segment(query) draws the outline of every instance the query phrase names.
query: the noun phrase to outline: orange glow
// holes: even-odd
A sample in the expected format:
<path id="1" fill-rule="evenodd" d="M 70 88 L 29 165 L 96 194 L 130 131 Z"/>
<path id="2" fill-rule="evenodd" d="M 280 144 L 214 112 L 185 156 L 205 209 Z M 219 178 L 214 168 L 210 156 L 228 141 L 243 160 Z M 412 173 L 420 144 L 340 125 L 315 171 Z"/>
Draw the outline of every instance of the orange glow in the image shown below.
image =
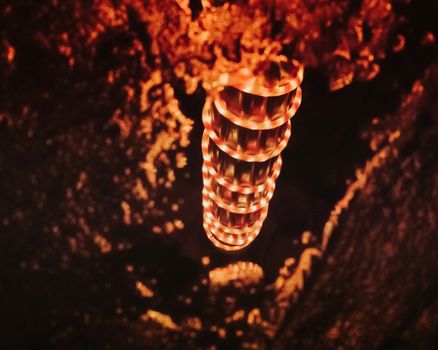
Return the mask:
<path id="1" fill-rule="evenodd" d="M 217 287 L 226 286 L 233 283 L 240 287 L 253 285 L 257 285 L 263 279 L 264 275 L 262 268 L 258 265 L 252 262 L 246 261 L 238 261 L 238 262 L 222 267 L 214 269 L 209 272 L 209 279 L 211 287 Z"/>
<path id="2" fill-rule="evenodd" d="M 13 62 L 15 58 L 15 48 L 7 42 L 6 43 L 7 46 L 6 51 L 6 56 L 9 63 L 13 63 Z"/>
<path id="3" fill-rule="evenodd" d="M 138 290 L 142 297 L 148 298 L 152 298 L 154 295 L 153 291 L 149 288 L 143 283 L 141 281 L 137 281 L 136 284 L 136 289 Z"/>
<path id="4" fill-rule="evenodd" d="M 146 313 L 141 316 L 141 319 L 145 322 L 149 322 L 157 324 L 161 326 L 166 329 L 175 330 L 175 331 L 180 329 L 180 326 L 175 323 L 169 315 L 161 313 L 157 311 L 153 310 L 148 310 Z"/>
<path id="5" fill-rule="evenodd" d="M 208 97 L 203 110 L 203 121 L 205 129 L 202 141 L 202 147 L 204 162 L 202 170 L 204 186 L 203 192 L 204 226 L 207 236 L 217 248 L 229 251 L 239 250 L 249 245 L 257 236 L 267 215 L 269 203 L 275 189 L 275 181 L 281 170 L 281 153 L 286 146 L 291 136 L 291 120 L 300 105 L 302 95 L 300 86 L 303 76 L 303 68 L 296 60 L 288 63 L 281 56 L 277 62 L 272 61 L 261 64 L 258 73 L 253 73 L 247 69 L 241 69 L 236 75 L 235 79 L 226 79 L 231 84 L 224 87 L 220 92 Z"/>

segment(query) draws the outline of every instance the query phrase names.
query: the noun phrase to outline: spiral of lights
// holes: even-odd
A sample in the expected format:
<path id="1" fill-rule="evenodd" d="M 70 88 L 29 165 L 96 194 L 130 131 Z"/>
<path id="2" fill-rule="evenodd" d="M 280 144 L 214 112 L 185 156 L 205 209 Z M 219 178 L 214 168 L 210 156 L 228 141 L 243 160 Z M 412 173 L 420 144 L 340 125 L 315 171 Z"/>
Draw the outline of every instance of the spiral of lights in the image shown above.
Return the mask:
<path id="1" fill-rule="evenodd" d="M 269 203 L 275 189 L 275 182 L 280 173 L 282 162 L 281 153 L 286 146 L 291 136 L 291 119 L 295 114 L 301 103 L 302 93 L 300 87 L 303 77 L 303 68 L 297 61 L 276 63 L 270 62 L 265 70 L 258 75 L 242 69 L 236 83 L 225 86 L 219 94 L 207 97 L 202 116 L 205 129 L 202 138 L 203 165 L 202 169 L 203 181 L 203 225 L 207 236 L 216 247 L 228 251 L 240 250 L 249 245 L 257 236 L 267 215 Z"/>

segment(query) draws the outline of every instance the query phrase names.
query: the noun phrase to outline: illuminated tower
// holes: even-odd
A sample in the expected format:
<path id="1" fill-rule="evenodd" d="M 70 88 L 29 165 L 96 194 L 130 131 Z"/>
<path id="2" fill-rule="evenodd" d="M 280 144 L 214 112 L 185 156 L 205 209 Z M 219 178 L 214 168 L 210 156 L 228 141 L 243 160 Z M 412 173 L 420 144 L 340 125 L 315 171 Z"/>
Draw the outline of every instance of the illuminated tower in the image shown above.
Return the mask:
<path id="1" fill-rule="evenodd" d="M 302 93 L 300 87 L 303 76 L 303 68 L 296 61 L 279 63 L 265 62 L 253 73 L 246 69 L 242 69 L 237 76 L 236 82 L 226 87 L 216 96 L 207 98 L 203 111 L 203 121 L 205 128 L 202 140 L 203 162 L 203 202 L 204 212 L 203 223 L 206 234 L 216 247 L 228 251 L 239 250 L 249 245 L 257 236 L 267 215 L 269 202 L 274 192 L 276 180 L 280 172 L 282 161 L 280 154 L 287 144 L 291 134 L 291 120 L 300 105 Z"/>

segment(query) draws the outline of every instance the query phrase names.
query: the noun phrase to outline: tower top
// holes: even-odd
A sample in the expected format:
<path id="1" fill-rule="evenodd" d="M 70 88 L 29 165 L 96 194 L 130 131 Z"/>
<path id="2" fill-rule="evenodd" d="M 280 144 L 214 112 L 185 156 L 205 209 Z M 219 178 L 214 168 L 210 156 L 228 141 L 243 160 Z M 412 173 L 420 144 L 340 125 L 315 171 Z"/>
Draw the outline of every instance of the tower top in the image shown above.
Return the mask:
<path id="1" fill-rule="evenodd" d="M 303 77 L 303 67 L 297 60 L 287 60 L 286 59 L 277 61 L 269 60 L 259 63 L 253 72 L 247 68 L 240 69 L 233 80 L 230 85 L 244 92 L 260 96 L 277 96 L 286 94 L 295 89 L 301 84 Z"/>

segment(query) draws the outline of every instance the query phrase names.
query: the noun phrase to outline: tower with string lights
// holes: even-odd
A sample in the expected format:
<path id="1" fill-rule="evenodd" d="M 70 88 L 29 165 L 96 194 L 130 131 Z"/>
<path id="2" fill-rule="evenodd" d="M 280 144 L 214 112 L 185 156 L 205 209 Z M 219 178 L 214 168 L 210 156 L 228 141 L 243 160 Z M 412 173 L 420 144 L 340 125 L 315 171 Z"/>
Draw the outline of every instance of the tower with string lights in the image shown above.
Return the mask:
<path id="1" fill-rule="evenodd" d="M 282 162 L 281 153 L 286 146 L 291 136 L 291 120 L 300 106 L 302 94 L 300 87 L 303 77 L 303 67 L 296 61 L 283 61 L 277 62 L 270 61 L 262 63 L 254 72 L 247 69 L 240 70 L 231 84 L 226 86 L 214 96 L 207 97 L 203 112 L 204 133 L 202 139 L 203 165 L 202 169 L 203 179 L 203 226 L 208 237 L 215 246 L 225 251 L 235 251 L 245 248 L 257 237 L 268 214 L 269 202 L 274 193 L 276 180 L 280 173 Z"/>

